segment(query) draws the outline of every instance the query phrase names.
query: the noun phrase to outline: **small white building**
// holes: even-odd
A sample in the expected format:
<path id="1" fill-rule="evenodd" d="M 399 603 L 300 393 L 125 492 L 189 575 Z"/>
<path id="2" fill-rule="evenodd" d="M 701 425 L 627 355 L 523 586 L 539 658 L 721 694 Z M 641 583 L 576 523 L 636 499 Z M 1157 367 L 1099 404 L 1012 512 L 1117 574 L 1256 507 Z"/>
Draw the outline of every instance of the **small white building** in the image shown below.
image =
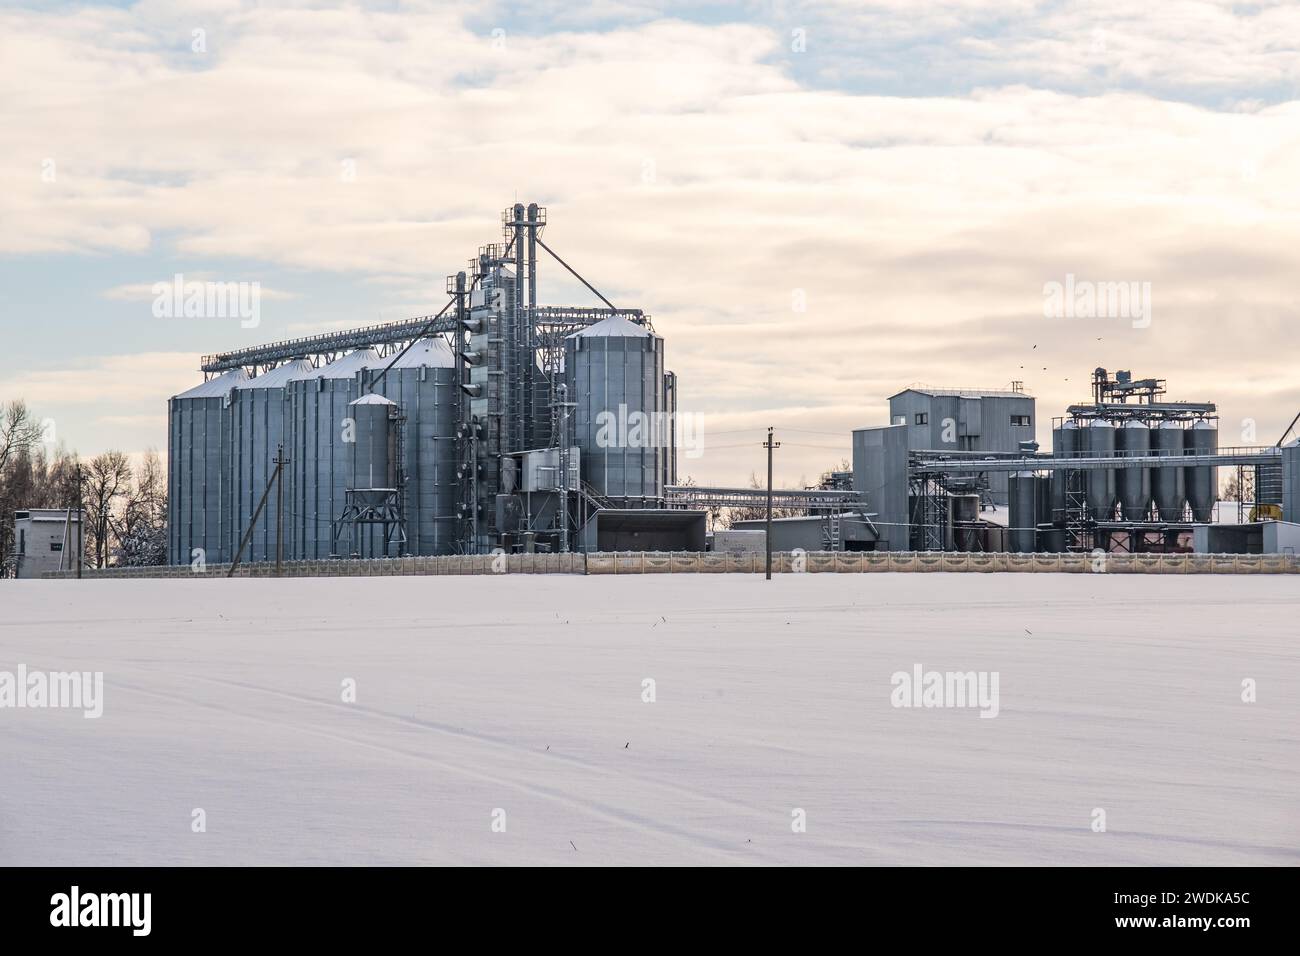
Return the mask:
<path id="1" fill-rule="evenodd" d="M 19 578 L 40 578 L 44 572 L 74 569 L 76 556 L 83 553 L 82 512 L 76 509 L 30 509 L 14 512 L 15 575 Z"/>

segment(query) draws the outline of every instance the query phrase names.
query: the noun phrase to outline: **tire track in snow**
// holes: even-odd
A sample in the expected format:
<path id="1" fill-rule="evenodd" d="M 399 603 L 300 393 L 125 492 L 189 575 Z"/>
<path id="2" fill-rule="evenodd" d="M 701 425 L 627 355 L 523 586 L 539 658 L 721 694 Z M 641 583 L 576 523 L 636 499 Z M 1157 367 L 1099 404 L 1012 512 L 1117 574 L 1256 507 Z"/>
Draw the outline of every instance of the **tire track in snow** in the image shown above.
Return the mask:
<path id="1" fill-rule="evenodd" d="M 451 763 L 422 752 L 284 720 L 277 720 L 264 715 L 115 680 L 115 685 L 143 694 L 192 706 L 197 706 L 249 720 L 393 755 L 435 767 L 445 772 L 515 790 L 595 816 L 615 824 L 676 839 L 692 850 L 712 853 L 732 863 L 749 861 L 739 856 L 745 847 L 600 801 L 580 799 L 565 791 L 506 778 L 457 763 Z M 752 852 L 765 858 L 754 862 L 779 862 L 749 845 Z"/>
<path id="2" fill-rule="evenodd" d="M 151 670 L 147 673 L 205 682 L 247 690 L 328 709 L 337 713 L 360 713 L 373 719 L 389 721 L 422 730 L 429 730 L 455 738 L 498 747 L 513 755 L 522 755 L 541 761 L 557 759 L 610 779 L 625 780 L 641 787 L 656 788 L 712 804 L 729 812 L 748 814 L 761 820 L 767 817 L 764 809 L 653 777 L 645 777 L 614 767 L 601 765 L 558 751 L 543 752 L 496 737 L 441 723 L 389 712 L 359 704 L 345 704 L 226 678 Z"/>

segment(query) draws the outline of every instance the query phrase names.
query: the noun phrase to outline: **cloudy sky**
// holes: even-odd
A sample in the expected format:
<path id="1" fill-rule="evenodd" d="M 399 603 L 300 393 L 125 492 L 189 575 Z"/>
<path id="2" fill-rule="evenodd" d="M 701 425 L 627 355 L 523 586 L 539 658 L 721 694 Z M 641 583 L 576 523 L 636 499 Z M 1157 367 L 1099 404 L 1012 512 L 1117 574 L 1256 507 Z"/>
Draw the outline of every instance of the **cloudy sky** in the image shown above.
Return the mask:
<path id="1" fill-rule="evenodd" d="M 738 483 L 762 467 L 761 429 L 779 428 L 778 479 L 790 484 L 847 456 L 850 428 L 887 422 L 886 397 L 911 383 L 1001 388 L 1018 379 L 1039 399 L 1040 439 L 1065 404 L 1083 398 L 1096 365 L 1169 379 L 1170 398 L 1220 402 L 1225 444 L 1274 441 L 1300 407 L 1295 280 L 1300 268 L 1300 8 L 1296 3 L 949 0 L 473 2 L 290 3 L 182 0 L 103 4 L 0 3 L 0 390 L 0 400 L 23 396 L 75 451 L 165 449 L 165 399 L 197 381 L 200 354 L 433 311 L 444 303 L 443 279 L 499 233 L 499 212 L 516 199 L 549 207 L 548 241 L 617 304 L 649 311 L 680 379 L 682 408 L 703 415 L 708 453 L 681 468 L 703 482 Z M 151 284 L 175 276 L 262 283 L 261 322 L 154 317 Z M 1150 283 L 1150 322 L 1117 316 L 1044 317 L 1044 285 L 1076 281 Z M 553 268 L 543 274 L 542 301 L 591 305 L 593 298 Z"/>

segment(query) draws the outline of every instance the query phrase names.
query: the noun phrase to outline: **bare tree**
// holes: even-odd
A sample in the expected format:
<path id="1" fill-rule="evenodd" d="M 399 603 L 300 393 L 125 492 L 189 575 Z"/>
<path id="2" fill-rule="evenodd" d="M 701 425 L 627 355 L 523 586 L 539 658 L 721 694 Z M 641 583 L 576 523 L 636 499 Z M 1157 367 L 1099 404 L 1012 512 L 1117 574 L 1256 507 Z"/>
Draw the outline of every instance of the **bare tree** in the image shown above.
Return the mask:
<path id="1" fill-rule="evenodd" d="M 131 566 L 159 565 L 166 562 L 166 489 L 163 468 L 157 452 L 151 449 L 144 456 L 134 482 L 125 495 L 119 524 L 115 530 L 117 546 L 114 552 L 119 564 Z"/>
<path id="2" fill-rule="evenodd" d="M 43 431 L 42 424 L 32 416 L 25 402 L 20 398 L 0 407 L 0 472 L 4 471 L 19 455 L 30 451 L 39 444 Z"/>
<path id="3" fill-rule="evenodd" d="M 24 508 L 45 506 L 45 499 L 50 495 L 46 455 L 41 443 L 43 428 L 22 400 L 16 400 L 0 405 L 0 578 L 11 573 L 14 548 L 14 512 Z"/>
<path id="4" fill-rule="evenodd" d="M 114 532 L 114 511 L 127 495 L 131 487 L 132 472 L 128 459 L 120 451 L 108 451 L 92 459 L 84 470 L 84 505 L 86 509 L 87 539 L 93 554 L 96 567 L 105 567 L 111 552 L 110 537 Z"/>

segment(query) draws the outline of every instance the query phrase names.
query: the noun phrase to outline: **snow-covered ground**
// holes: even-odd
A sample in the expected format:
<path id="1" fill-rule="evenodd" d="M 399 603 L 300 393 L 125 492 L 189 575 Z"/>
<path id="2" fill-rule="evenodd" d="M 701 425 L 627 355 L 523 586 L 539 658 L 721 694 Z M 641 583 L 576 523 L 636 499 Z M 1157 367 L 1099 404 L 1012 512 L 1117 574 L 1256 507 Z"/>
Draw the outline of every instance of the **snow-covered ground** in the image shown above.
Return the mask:
<path id="1" fill-rule="evenodd" d="M 941 864 L 1300 864 L 1300 584 L 1292 577 L 871 574 L 859 575 L 693 575 L 580 578 L 556 576 L 0 583 L 0 670 L 103 671 L 103 717 L 67 710 L 0 709 L 0 864 L 643 864 L 672 863 Z M 1000 712 L 891 707 L 891 674 L 924 670 L 998 672 Z M 1241 701 L 1244 679 L 1257 681 L 1257 702 Z M 203 809 L 207 832 L 192 832 L 194 810 Z M 355 681 L 356 702 L 342 701 L 344 682 Z M 1105 810 L 1106 832 L 1094 832 L 1095 809 Z M 655 702 L 643 702 L 644 680 L 654 682 Z M 807 832 L 791 829 L 799 809 Z"/>

